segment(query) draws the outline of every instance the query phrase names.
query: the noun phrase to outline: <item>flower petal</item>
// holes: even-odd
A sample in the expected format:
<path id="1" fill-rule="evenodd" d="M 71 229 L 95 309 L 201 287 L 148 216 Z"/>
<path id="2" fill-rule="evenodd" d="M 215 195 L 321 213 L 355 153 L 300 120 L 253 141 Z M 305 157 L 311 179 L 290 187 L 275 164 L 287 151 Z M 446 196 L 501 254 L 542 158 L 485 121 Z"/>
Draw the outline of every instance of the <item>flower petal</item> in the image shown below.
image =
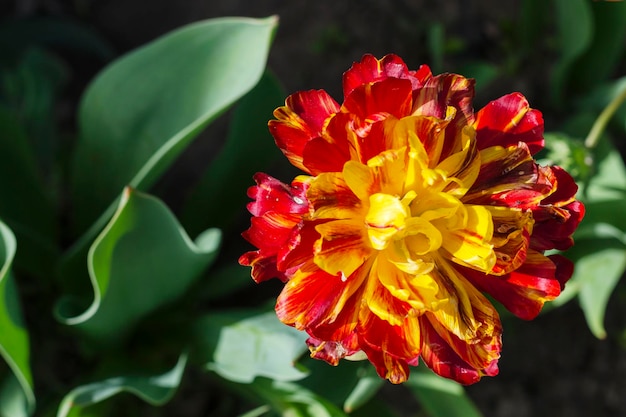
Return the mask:
<path id="1" fill-rule="evenodd" d="M 343 309 L 354 293 L 358 291 L 366 275 L 367 270 L 365 267 L 347 279 L 339 275 L 331 275 L 311 263 L 302 266 L 286 284 L 277 300 L 276 307 L 276 313 L 281 321 L 300 330 L 307 329 L 312 336 L 321 339 L 325 339 L 322 335 L 314 331 L 317 327 L 334 323 L 343 311 L 348 314 L 355 309 Z M 347 336 L 351 329 L 344 330 L 336 341 Z"/>
<path id="2" fill-rule="evenodd" d="M 339 105 L 323 90 L 312 90 L 293 94 L 287 98 L 285 105 L 275 110 L 274 115 L 277 120 L 269 121 L 269 129 L 275 140 L 277 145 L 294 166 L 307 172 L 302 159 L 305 146 L 309 141 L 320 136 L 327 119 L 339 110 Z"/>
<path id="3" fill-rule="evenodd" d="M 493 235 L 493 223 L 491 213 L 484 206 L 466 205 L 458 209 L 464 209 L 467 214 L 467 222 L 465 227 L 457 229 L 440 228 L 444 230 L 442 234 L 442 247 L 453 262 L 463 265 L 472 267 L 485 272 L 491 271 L 496 263 L 496 255 L 490 242 Z"/>
<path id="4" fill-rule="evenodd" d="M 410 114 L 412 103 L 412 87 L 410 81 L 396 78 L 388 78 L 376 83 L 367 83 L 359 86 L 352 90 L 345 100 L 341 108 L 342 112 L 350 113 L 356 116 L 356 122 L 359 123 L 358 127 L 378 119 L 381 115 L 385 117 L 390 114 L 399 119 Z"/>
<path id="5" fill-rule="evenodd" d="M 424 83 L 432 74 L 428 66 L 423 65 L 416 71 L 409 71 L 406 65 L 402 59 L 396 55 L 392 54 L 387 55 L 379 60 L 370 54 L 365 54 L 360 62 L 354 63 L 350 69 L 343 75 L 343 81 L 344 97 L 346 97 L 356 88 L 362 85 L 391 78 L 407 79 L 411 81 L 413 90 L 421 87 Z"/>
<path id="6" fill-rule="evenodd" d="M 510 146 L 506 148 L 495 146 L 480 151 L 481 163 L 480 173 L 473 186 L 462 199 L 466 203 L 489 205 L 501 205 L 509 207 L 530 208 L 537 206 L 541 201 L 553 192 L 555 179 L 551 169 L 541 167 L 535 163 L 526 145 L 520 142 L 517 146 Z"/>
<path id="7" fill-rule="evenodd" d="M 362 220 L 356 220 L 349 219 L 345 220 L 335 220 L 320 224 L 315 227 L 321 238 L 315 243 L 315 263 L 322 269 L 331 274 L 339 274 L 343 276 L 349 276 L 359 267 L 363 264 L 366 259 L 372 255 L 373 249 L 369 246 L 367 237 L 364 232 Z"/>
<path id="8" fill-rule="evenodd" d="M 478 382 L 483 375 L 494 376 L 498 374 L 497 359 L 492 360 L 485 368 L 478 369 L 470 365 L 466 362 L 453 350 L 445 339 L 441 337 L 433 327 L 431 322 L 425 319 L 420 321 L 423 341 L 421 356 L 427 366 L 440 376 L 452 379 L 462 384 L 467 385 Z"/>
<path id="9" fill-rule="evenodd" d="M 568 279 L 567 272 L 569 265 L 560 258 L 557 260 L 564 271 L 557 272 L 557 267 L 554 261 L 538 252 L 529 250 L 525 263 L 515 271 L 503 276 L 497 276 L 481 274 L 474 271 L 464 270 L 463 272 L 466 276 L 476 287 L 492 296 L 501 303 L 510 311 L 521 319 L 529 320 L 534 318 L 539 314 L 544 303 L 557 297 L 561 293 L 562 284 Z"/>
<path id="10" fill-rule="evenodd" d="M 545 147 L 543 135 L 544 125 L 541 113 L 537 110 L 531 109 L 525 97 L 519 93 L 512 93 L 490 102 L 476 114 L 475 126 L 477 133 L 477 143 L 480 150 L 493 146 L 514 146 L 521 142 L 525 143 L 533 155 Z"/>

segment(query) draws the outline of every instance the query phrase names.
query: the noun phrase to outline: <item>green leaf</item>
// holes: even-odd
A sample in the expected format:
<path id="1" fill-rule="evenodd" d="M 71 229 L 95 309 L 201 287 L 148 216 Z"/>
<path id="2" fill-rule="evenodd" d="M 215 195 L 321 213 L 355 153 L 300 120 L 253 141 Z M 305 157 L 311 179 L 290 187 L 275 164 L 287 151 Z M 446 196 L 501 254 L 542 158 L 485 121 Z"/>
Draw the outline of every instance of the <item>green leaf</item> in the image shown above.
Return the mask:
<path id="1" fill-rule="evenodd" d="M 171 399 L 179 386 L 187 361 L 187 354 L 183 353 L 174 367 L 170 370 L 160 375 L 140 376 L 120 376 L 89 384 L 80 386 L 74 389 L 64 397 L 58 410 L 57 417 L 77 417 L 81 415 L 84 408 L 103 401 L 121 392 L 128 392 L 133 394 L 150 404 L 157 406 L 164 404 Z"/>
<path id="2" fill-rule="evenodd" d="M 9 380 L 5 381 L 0 394 L 0 415 L 4 417 L 17 417 L 19 412 L 23 415 L 29 415 L 34 411 L 35 401 L 33 389 L 33 383 L 29 361 L 30 352 L 28 332 L 23 322 L 19 298 L 11 270 L 11 266 L 16 250 L 16 242 L 15 237 L 9 228 L 4 223 L 0 222 L 0 259 L 1 263 L 0 274 L 0 330 L 0 354 L 7 363 L 12 372 Z"/>
<path id="3" fill-rule="evenodd" d="M 591 5 L 594 23 L 594 31 L 592 43 L 585 53 L 577 59 L 574 65 L 576 70 L 572 72 L 572 79 L 570 85 L 580 92 L 586 94 L 595 85 L 604 81 L 614 72 L 616 67 L 624 56 L 624 41 L 626 34 L 626 2 L 593 1 Z"/>
<path id="4" fill-rule="evenodd" d="M 416 372 L 412 372 L 410 377 L 406 384 L 427 412 L 430 417 L 481 417 L 482 415 L 465 392 L 464 387 L 453 381 L 440 377 L 421 366 L 417 368 Z"/>
<path id="5" fill-rule="evenodd" d="M 57 252 L 53 242 L 56 240 L 55 211 L 44 189 L 43 183 L 39 174 L 33 152 L 26 133 L 12 113 L 0 105 L 0 130 L 3 134 L 3 138 L 0 142 L 0 153 L 2 160 L 0 164 L 0 215 L 15 232 L 20 243 L 20 250 L 17 254 L 16 266 L 38 276 L 47 276 L 50 272 Z"/>
<path id="6" fill-rule="evenodd" d="M 385 381 L 377 375 L 375 371 L 361 377 L 358 381 L 357 384 L 346 399 L 343 406 L 345 412 L 350 413 L 362 406 L 372 399 L 384 384 Z"/>
<path id="7" fill-rule="evenodd" d="M 104 345 L 112 345 L 124 338 L 136 323 L 154 310 L 178 299 L 211 263 L 216 255 L 221 235 L 217 229 L 208 230 L 192 242 L 168 208 L 158 199 L 128 188 L 124 192 L 117 211 L 107 226 L 93 243 L 89 252 L 88 267 L 93 289 L 93 303 L 83 312 L 74 316 L 76 309 L 69 300 L 63 300 L 58 304 L 57 315 L 65 323 L 76 326 L 88 336 Z"/>
<path id="8" fill-rule="evenodd" d="M 35 403 L 31 387 L 30 391 L 24 390 L 23 386 L 14 373 L 10 373 L 1 384 L 0 389 L 0 416 L 5 417 L 27 417 L 33 413 Z"/>
<path id="9" fill-rule="evenodd" d="M 563 168 L 574 177 L 575 180 L 580 181 L 586 179 L 591 175 L 589 163 L 590 157 L 590 153 L 588 149 L 584 147 L 583 141 L 571 137 L 565 133 L 557 132 L 544 133 L 546 144 L 546 159 L 541 161 L 542 165 L 557 165 Z"/>
<path id="10" fill-rule="evenodd" d="M 606 331 L 604 327 L 604 317 L 609 297 L 626 269 L 626 246 L 605 239 L 590 241 L 587 247 L 593 246 L 593 250 L 581 256 L 576 262 L 573 276 L 570 282 L 578 287 L 580 304 L 591 332 L 600 339 L 606 338 Z"/>
<path id="11" fill-rule="evenodd" d="M 279 381 L 290 381 L 304 378 L 307 373 L 294 367 L 295 360 L 306 350 L 306 334 L 284 324 L 279 321 L 274 312 L 251 315 L 251 312 L 224 312 L 212 314 L 196 322 L 195 331 L 200 355 L 204 356 L 205 366 L 222 377 L 231 381 L 242 383 L 250 383 L 259 375 Z"/>
<path id="12" fill-rule="evenodd" d="M 623 160 L 618 150 L 612 144 L 605 140 L 600 140 L 596 154 L 603 152 L 606 156 L 594 165 L 595 172 L 589 180 L 586 189 L 582 190 L 581 194 L 585 202 L 592 202 L 615 200 L 623 200 L 626 193 L 626 168 Z"/>
<path id="13" fill-rule="evenodd" d="M 208 227 L 219 227 L 223 229 L 231 225 L 243 208 L 248 200 L 245 190 L 251 185 L 253 174 L 268 168 L 271 163 L 282 155 L 269 132 L 267 125 L 275 108 L 283 104 L 285 93 L 274 76 L 266 72 L 255 88 L 242 98 L 235 109 L 230 122 L 230 130 L 225 145 L 212 163 L 200 182 L 186 202 L 182 220 L 192 235 Z"/>
<path id="14" fill-rule="evenodd" d="M 274 381 L 263 378 L 258 378 L 251 384 L 242 387 L 267 404 L 280 416 L 299 417 L 346 417 L 348 416 L 327 400 L 295 383 L 280 381 Z"/>
<path id="15" fill-rule="evenodd" d="M 468 78 L 473 78 L 476 80 L 475 87 L 477 92 L 481 92 L 488 87 L 490 83 L 496 79 L 500 75 L 500 71 L 498 67 L 491 63 L 483 61 L 470 61 L 462 65 L 462 66 L 458 73 L 464 74 Z"/>
<path id="16" fill-rule="evenodd" d="M 555 0 L 556 14 L 556 24 L 558 32 L 558 50 L 561 55 L 553 72 L 552 91 L 553 99 L 556 104 L 560 104 L 568 79 L 572 65 L 576 59 L 587 50 L 592 40 L 594 28 L 591 7 L 588 0 Z"/>
<path id="17" fill-rule="evenodd" d="M 245 287 L 249 286 L 253 283 L 249 268 L 243 268 L 237 262 L 236 258 L 224 261 L 224 266 L 211 271 L 210 275 L 202 283 L 202 299 L 209 301 L 224 298 Z"/>
<path id="18" fill-rule="evenodd" d="M 144 190 L 150 187 L 207 124 L 248 91 L 257 83 L 264 70 L 270 42 L 278 20 L 274 17 L 264 19 L 230 18 L 214 19 L 191 24 L 168 34 L 118 59 L 105 69 L 92 83 L 83 97 L 79 112 L 80 135 L 76 150 L 71 181 L 76 226 L 79 231 L 85 230 L 118 195 L 125 185 Z"/>

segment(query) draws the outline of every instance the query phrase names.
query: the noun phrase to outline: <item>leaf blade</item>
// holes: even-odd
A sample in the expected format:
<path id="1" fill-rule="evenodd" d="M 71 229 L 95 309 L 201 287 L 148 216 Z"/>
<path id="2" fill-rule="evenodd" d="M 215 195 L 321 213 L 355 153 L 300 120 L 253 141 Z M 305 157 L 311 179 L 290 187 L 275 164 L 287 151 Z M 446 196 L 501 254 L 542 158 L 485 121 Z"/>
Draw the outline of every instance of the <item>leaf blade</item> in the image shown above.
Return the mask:
<path id="1" fill-rule="evenodd" d="M 15 399 L 18 392 L 16 385 L 12 381 L 7 382 L 11 387 L 4 386 L 3 396 L 9 391 L 13 391 L 12 399 L 20 404 L 10 404 L 5 400 L 0 410 L 6 411 L 4 407 L 19 407 L 23 403 L 25 414 L 30 414 L 34 410 L 35 402 L 32 373 L 29 363 L 30 357 L 30 342 L 27 330 L 24 325 L 17 290 L 11 270 L 11 265 L 15 255 L 17 245 L 15 237 L 11 231 L 4 223 L 0 221 L 0 253 L 2 261 L 2 266 L 0 270 L 0 329 L 0 354 L 9 366 L 23 394 L 24 399 Z"/>
<path id="2" fill-rule="evenodd" d="M 64 323 L 77 326 L 88 337 L 105 345 L 114 344 L 122 340 L 137 322 L 156 309 L 179 298 L 215 258 L 221 235 L 218 230 L 213 229 L 200 236 L 195 243 L 191 241 L 169 209 L 159 200 L 151 196 L 126 188 L 117 211 L 107 226 L 93 243 L 89 252 L 88 265 L 93 291 L 93 302 L 85 311 L 72 314 L 72 306 L 66 301 L 57 305 L 57 317 Z"/>
<path id="3" fill-rule="evenodd" d="M 180 153 L 203 127 L 256 84 L 264 69 L 270 42 L 276 25 L 276 17 L 262 19 L 226 18 L 209 20 L 192 24 L 170 33 L 112 63 L 90 86 L 81 103 L 79 115 L 80 137 L 75 154 L 72 183 L 78 230 L 84 230 L 115 197 L 126 184 L 143 189 L 149 187 Z"/>

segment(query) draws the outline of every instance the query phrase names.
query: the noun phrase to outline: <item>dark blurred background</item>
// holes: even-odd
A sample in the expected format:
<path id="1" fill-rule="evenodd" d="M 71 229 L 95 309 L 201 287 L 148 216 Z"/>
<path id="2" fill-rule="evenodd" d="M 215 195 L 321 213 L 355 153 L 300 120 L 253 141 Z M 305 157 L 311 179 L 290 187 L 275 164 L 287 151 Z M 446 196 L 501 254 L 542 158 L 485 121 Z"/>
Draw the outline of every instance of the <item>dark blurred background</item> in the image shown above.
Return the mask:
<path id="1" fill-rule="evenodd" d="M 280 25 L 269 57 L 269 68 L 279 77 L 288 93 L 303 89 L 324 88 L 341 102 L 341 74 L 366 52 L 379 57 L 387 53 L 397 53 L 414 69 L 423 63 L 429 64 L 435 73 L 449 71 L 477 77 L 478 83 L 475 107 L 480 108 L 490 100 L 513 91 L 521 91 L 534 107 L 544 111 L 547 130 L 563 116 L 547 96 L 550 70 L 556 56 L 551 8 L 529 18 L 521 0 L 502 1 L 490 0 L 363 0 L 359 1 L 249 0 L 99 0 L 18 0 L 11 2 L 3 0 L 0 10 L 6 19 L 26 19 L 48 17 L 73 20 L 90 29 L 108 46 L 107 53 L 93 54 L 60 48 L 59 52 L 71 66 L 56 116 L 67 130 L 72 130 L 76 105 L 86 82 L 112 58 L 152 40 L 169 31 L 191 22 L 220 16 L 280 17 Z M 531 323 L 505 316 L 504 348 L 498 377 L 485 379 L 467 390 L 486 417 L 587 416 L 626 416 L 626 291 L 622 283 L 613 295 L 607 313 L 607 339 L 600 341 L 591 336 L 576 300 L 547 312 Z M 168 203 L 176 207 L 177 192 L 187 174 L 183 173 L 165 178 L 160 185 L 169 195 Z M 198 140 L 201 152 L 189 157 L 193 164 L 201 164 L 215 149 L 204 136 L 220 134 L 218 126 Z M 395 390 L 389 394 L 400 410 L 408 416 L 417 416 L 410 403 L 403 405 Z M 545 29 L 540 33 L 532 32 L 527 26 L 531 20 Z M 622 62 L 617 70 L 623 72 Z"/>

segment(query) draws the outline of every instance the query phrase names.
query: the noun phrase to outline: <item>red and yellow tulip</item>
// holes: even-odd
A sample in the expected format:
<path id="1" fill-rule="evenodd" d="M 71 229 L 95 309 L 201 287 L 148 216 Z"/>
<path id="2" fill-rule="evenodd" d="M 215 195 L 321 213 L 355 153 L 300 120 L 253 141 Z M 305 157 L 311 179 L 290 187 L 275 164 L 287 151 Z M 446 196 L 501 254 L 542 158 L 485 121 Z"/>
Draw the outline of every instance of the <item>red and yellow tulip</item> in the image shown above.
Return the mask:
<path id="1" fill-rule="evenodd" d="M 341 106 L 323 90 L 299 92 L 288 97 L 284 106 L 277 109 L 269 126 L 277 144 L 291 163 L 305 173 L 287 185 L 265 174 L 255 175 L 256 186 L 250 188 L 252 223 L 243 236 L 258 249 L 242 255 L 239 263 L 252 267 L 252 276 L 257 283 L 276 277 L 286 283 L 276 303 L 277 316 L 286 324 L 307 332 L 311 355 L 336 365 L 343 357 L 366 355 L 381 376 L 396 384 L 407 380 L 410 368 L 421 360 L 438 374 L 467 385 L 498 373 L 502 328 L 498 313 L 484 294 L 488 294 L 522 319 L 534 319 L 545 302 L 557 297 L 572 274 L 572 263 L 560 255 L 543 255 L 549 249 L 565 250 L 573 244 L 571 236 L 584 215 L 584 206 L 574 198 L 578 187 L 569 174 L 560 168 L 539 166 L 532 156 L 544 147 L 542 115 L 518 92 L 496 99 L 475 114 L 472 107 L 474 81 L 455 74 L 433 75 L 427 65 L 411 72 L 398 56 L 388 55 L 379 60 L 367 54 L 343 75 L 344 102 Z"/>

